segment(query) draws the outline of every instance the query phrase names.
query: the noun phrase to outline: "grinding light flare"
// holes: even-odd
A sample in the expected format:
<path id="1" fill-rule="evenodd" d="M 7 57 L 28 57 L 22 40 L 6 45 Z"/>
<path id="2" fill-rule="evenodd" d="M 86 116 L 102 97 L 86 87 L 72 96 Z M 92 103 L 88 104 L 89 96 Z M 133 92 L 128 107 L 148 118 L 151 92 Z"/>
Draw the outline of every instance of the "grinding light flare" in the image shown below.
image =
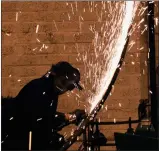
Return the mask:
<path id="1" fill-rule="evenodd" d="M 94 96 L 89 98 L 89 102 L 91 102 L 91 105 L 89 113 L 91 113 L 93 110 L 101 100 L 111 81 L 117 67 L 126 41 L 127 36 L 129 28 L 131 24 L 135 13 L 139 2 L 127 1 L 125 1 L 123 7 L 125 7 L 119 10 L 122 11 L 123 11 L 123 16 L 120 17 L 120 20 L 116 21 L 119 22 L 113 25 L 114 26 L 118 26 L 116 27 L 121 28 L 120 30 L 118 29 L 118 30 L 114 28 L 114 31 L 112 31 L 112 36 L 113 38 L 113 34 L 117 34 L 116 39 L 113 39 L 113 42 L 110 43 L 109 48 L 107 48 L 111 54 L 109 54 L 109 61 L 107 64 L 107 70 L 102 74 L 102 78 L 101 79 L 98 83 L 96 90 L 96 92 Z M 144 21 L 143 18 L 140 22 L 140 24 Z M 95 35 L 98 37 L 94 37 L 98 39 L 99 35 Z M 122 12 L 118 12 L 121 13 L 122 15 Z M 105 50 L 104 50 L 105 52 L 107 51 Z"/>

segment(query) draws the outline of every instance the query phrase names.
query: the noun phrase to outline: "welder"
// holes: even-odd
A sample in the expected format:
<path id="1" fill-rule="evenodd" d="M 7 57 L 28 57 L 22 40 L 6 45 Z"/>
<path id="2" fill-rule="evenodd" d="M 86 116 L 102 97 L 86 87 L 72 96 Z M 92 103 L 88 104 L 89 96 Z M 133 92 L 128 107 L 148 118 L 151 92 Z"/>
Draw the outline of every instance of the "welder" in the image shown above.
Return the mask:
<path id="1" fill-rule="evenodd" d="M 80 82 L 80 71 L 67 62 L 60 62 L 51 66 L 51 68 L 46 74 L 39 78 L 31 81 L 23 87 L 12 103 L 14 104 L 14 108 L 8 117 L 8 123 L 5 118 L 4 124 L 2 120 L 2 133 L 4 137 L 2 139 L 2 150 L 29 150 L 27 149 L 36 150 L 57 150 L 63 145 L 65 141 L 63 136 L 57 133 L 63 127 L 68 124 L 73 123 L 78 124 L 85 115 L 84 110 L 78 109 L 70 113 L 61 113 L 57 112 L 58 99 L 59 95 L 63 94 L 68 91 L 72 91 L 75 88 L 81 90 L 83 89 L 79 82 Z M 5 109 L 2 113 L 2 117 L 5 116 Z"/>

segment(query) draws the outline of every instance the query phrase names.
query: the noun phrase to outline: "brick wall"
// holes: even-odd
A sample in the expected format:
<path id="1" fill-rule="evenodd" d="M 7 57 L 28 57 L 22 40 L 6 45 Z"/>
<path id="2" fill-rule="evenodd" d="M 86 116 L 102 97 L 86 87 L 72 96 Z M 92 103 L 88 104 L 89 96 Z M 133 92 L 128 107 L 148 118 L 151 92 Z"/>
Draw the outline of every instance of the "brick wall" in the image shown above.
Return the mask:
<path id="1" fill-rule="evenodd" d="M 91 25 L 95 25 L 96 30 L 101 29 L 101 23 L 99 23 L 97 14 L 93 9 L 91 13 L 91 3 L 83 2 L 69 2 L 68 4 L 65 2 L 2 2 L 2 96 L 15 96 L 26 83 L 35 78 L 42 76 L 50 68 L 51 64 L 61 61 L 68 61 L 80 69 L 83 83 L 87 80 L 84 76 L 83 69 L 83 64 L 77 61 L 76 59 L 78 55 L 77 50 L 77 46 L 81 54 L 89 48 L 94 37 L 93 33 L 89 29 Z M 130 38 L 130 42 L 134 41 L 135 45 L 128 51 L 127 51 L 123 66 L 115 84 L 115 89 L 111 97 L 110 95 L 106 103 L 108 110 L 102 109 L 98 115 L 101 121 L 113 121 L 114 119 L 119 120 L 127 120 L 130 116 L 133 119 L 137 119 L 137 109 L 139 100 L 148 98 L 147 69 L 147 54 L 148 50 L 147 41 L 147 32 L 141 34 L 146 24 L 146 19 L 145 15 L 140 16 L 136 15 L 134 23 L 138 23 L 144 17 L 145 21 L 141 24 L 140 28 L 137 28 Z M 82 96 L 80 106 L 78 106 L 76 94 L 67 94 L 60 97 L 58 110 L 65 112 L 71 111 L 82 106 L 81 104 L 86 100 Z M 125 126 L 101 126 L 101 130 L 107 136 L 109 140 L 113 140 L 113 131 L 125 132 L 128 127 L 124 125 Z M 97 4 L 97 13 L 101 8 L 101 2 L 96 2 L 93 5 Z M 61 132 L 63 133 L 71 130 L 75 126 L 70 126 Z M 108 20 L 107 16 L 103 16 L 103 21 Z M 36 33 L 36 26 L 39 25 L 38 33 Z M 79 16 L 82 16 L 83 20 L 79 22 Z M 132 61 L 136 63 L 133 66 Z M 136 125 L 132 126 L 136 128 Z M 144 4 L 143 3 L 139 8 Z M 121 108 L 119 105 L 120 102 Z"/>

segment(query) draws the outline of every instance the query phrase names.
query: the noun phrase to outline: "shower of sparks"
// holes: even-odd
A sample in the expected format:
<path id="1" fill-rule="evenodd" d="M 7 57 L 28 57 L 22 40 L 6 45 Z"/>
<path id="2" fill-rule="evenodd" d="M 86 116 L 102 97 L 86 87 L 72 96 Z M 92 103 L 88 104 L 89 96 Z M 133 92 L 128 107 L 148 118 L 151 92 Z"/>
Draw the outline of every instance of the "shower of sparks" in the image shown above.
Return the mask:
<path id="1" fill-rule="evenodd" d="M 36 28 L 36 33 L 38 33 L 39 27 L 39 25 L 37 25 Z"/>
<path id="2" fill-rule="evenodd" d="M 93 42 L 95 57 L 94 61 L 93 59 L 89 61 L 88 62 L 89 49 L 86 54 L 82 59 L 85 65 L 85 71 L 87 71 L 86 77 L 90 77 L 87 82 L 93 80 L 93 86 L 94 90 L 92 94 L 89 96 L 87 101 L 90 102 L 89 114 L 93 110 L 102 99 L 102 98 L 110 83 L 115 71 L 117 67 L 120 68 L 120 64 L 118 67 L 118 63 L 120 59 L 124 45 L 125 45 L 128 32 L 130 26 L 134 17 L 139 2 L 129 1 L 125 1 L 123 2 L 116 2 L 116 6 L 117 10 L 113 10 L 113 4 L 111 1 L 109 4 L 109 11 L 115 13 L 110 13 L 111 15 L 111 21 L 104 23 L 101 29 L 101 30 L 100 34 L 98 31 L 94 31 L 95 36 Z M 105 15 L 101 13 L 99 16 L 100 20 L 102 20 L 102 16 Z M 138 27 L 144 20 L 143 18 L 138 24 Z M 89 2 L 89 9 L 91 12 L 91 7 Z M 96 74 L 100 76 L 100 78 L 97 78 Z M 95 75 L 94 78 L 90 76 Z M 110 45 L 105 45 L 105 43 L 109 44 Z M 86 70 L 88 69 L 93 69 L 91 70 Z M 103 59 L 100 57 L 104 57 Z M 112 93 L 109 94 L 112 95 Z M 107 69 L 105 70 L 102 69 Z"/>
<path id="3" fill-rule="evenodd" d="M 16 12 L 16 21 L 18 21 L 18 12 Z"/>

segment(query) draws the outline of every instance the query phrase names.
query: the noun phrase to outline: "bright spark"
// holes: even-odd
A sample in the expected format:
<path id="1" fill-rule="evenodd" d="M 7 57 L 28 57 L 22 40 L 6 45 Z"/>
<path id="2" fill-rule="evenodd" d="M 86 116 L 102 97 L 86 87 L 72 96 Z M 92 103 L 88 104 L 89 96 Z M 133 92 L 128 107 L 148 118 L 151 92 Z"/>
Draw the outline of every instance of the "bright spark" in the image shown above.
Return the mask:
<path id="1" fill-rule="evenodd" d="M 119 107 L 121 107 L 121 103 L 119 103 Z"/>
<path id="2" fill-rule="evenodd" d="M 40 43 L 40 40 L 37 38 L 36 40 Z"/>
<path id="3" fill-rule="evenodd" d="M 18 12 L 16 12 L 16 21 L 18 21 Z"/>
<path id="4" fill-rule="evenodd" d="M 134 65 L 136 63 L 132 61 L 131 64 Z"/>
<path id="5" fill-rule="evenodd" d="M 55 20 L 53 20 L 56 30 L 58 31 L 58 30 Z"/>
<path id="6" fill-rule="evenodd" d="M 5 32 L 6 36 L 11 36 L 11 33 L 6 33 Z"/>
<path id="7" fill-rule="evenodd" d="M 36 28 L 36 33 L 38 33 L 39 27 L 39 25 L 37 25 Z"/>
<path id="8" fill-rule="evenodd" d="M 8 120 L 13 120 L 13 117 L 12 117 Z"/>
<path id="9" fill-rule="evenodd" d="M 148 93 L 153 94 L 151 90 L 148 91 L 150 92 Z"/>
<path id="10" fill-rule="evenodd" d="M 38 48 L 37 47 L 32 50 L 34 51 Z"/>

